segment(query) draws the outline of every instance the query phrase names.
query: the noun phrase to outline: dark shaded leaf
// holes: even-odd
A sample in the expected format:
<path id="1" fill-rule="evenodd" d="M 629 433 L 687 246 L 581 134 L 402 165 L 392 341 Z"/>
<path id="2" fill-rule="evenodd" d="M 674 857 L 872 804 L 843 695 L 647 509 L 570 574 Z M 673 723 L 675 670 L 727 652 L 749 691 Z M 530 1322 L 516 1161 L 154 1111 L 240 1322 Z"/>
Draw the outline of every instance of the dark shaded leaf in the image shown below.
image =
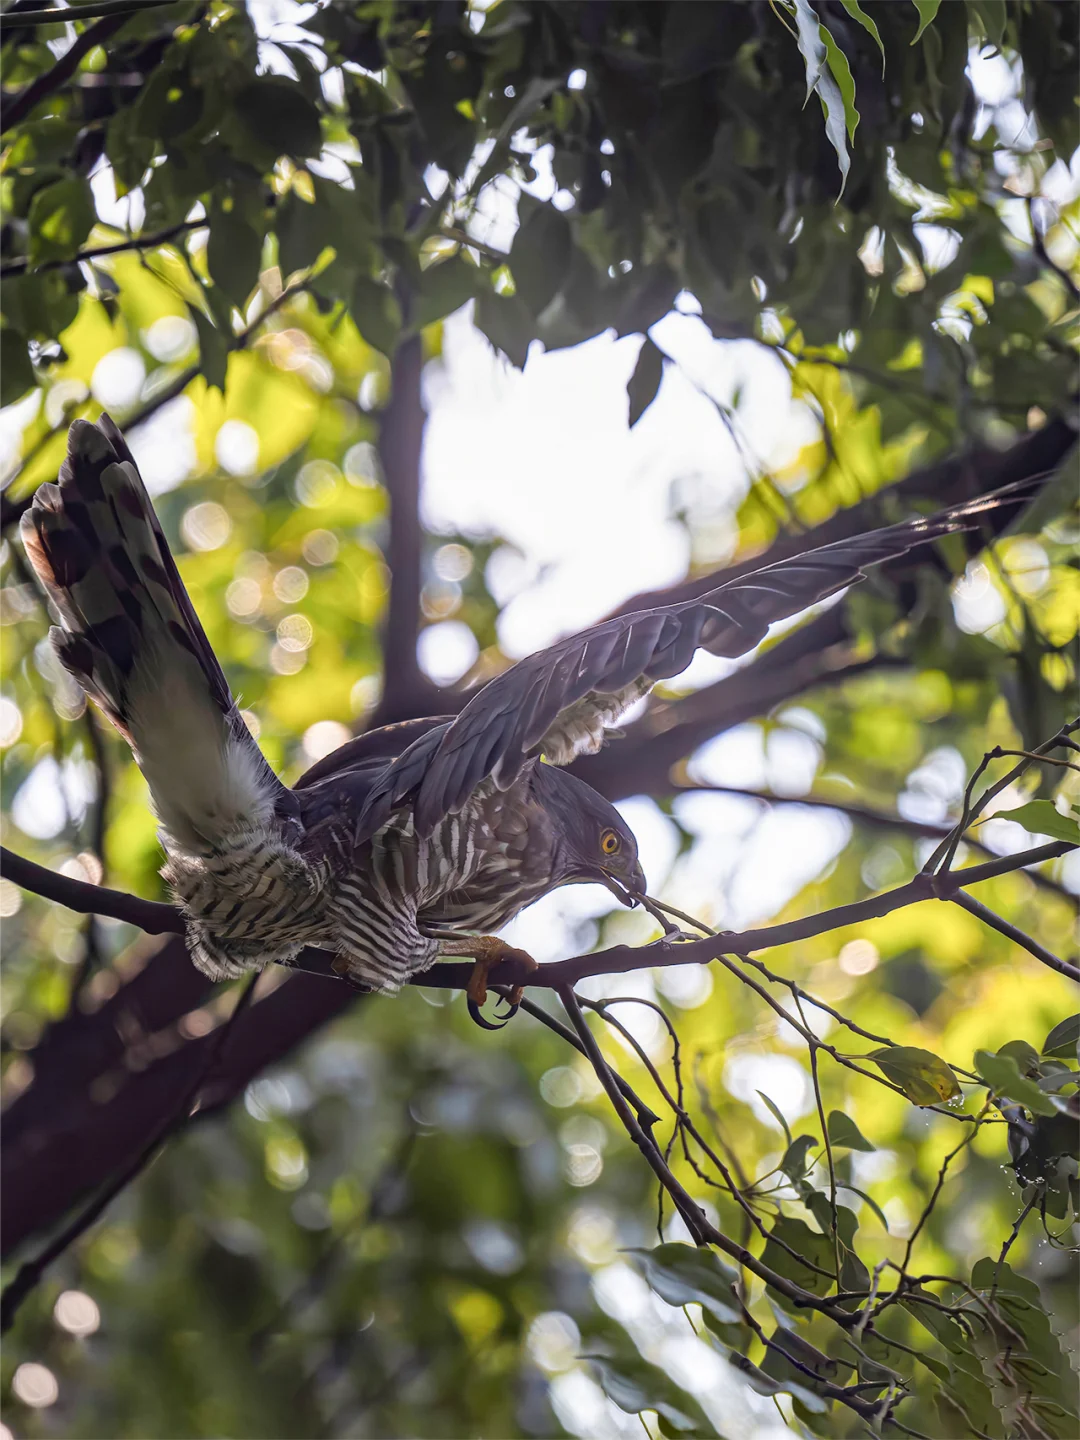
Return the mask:
<path id="1" fill-rule="evenodd" d="M 854 1122 L 845 1112 L 834 1110 L 827 1115 L 827 1131 L 831 1145 L 868 1152 L 873 1152 L 877 1148 L 863 1136 Z"/>
<path id="2" fill-rule="evenodd" d="M 731 1290 L 738 1279 L 737 1273 L 711 1250 L 678 1243 L 667 1243 L 649 1250 L 633 1249 L 628 1252 L 635 1257 L 651 1288 L 671 1305 L 700 1304 L 723 1324 L 741 1324 L 741 1315 Z"/>
<path id="3" fill-rule="evenodd" d="M 566 217 L 552 206 L 544 205 L 537 208 L 519 229 L 515 237 L 509 261 L 518 295 L 534 316 L 539 317 L 569 277 L 572 248 L 571 232 Z"/>
<path id="4" fill-rule="evenodd" d="M 763 1263 L 780 1275 L 816 1295 L 824 1295 L 831 1286 L 834 1269 L 833 1243 L 830 1237 L 813 1230 L 804 1222 L 796 1218 L 783 1216 L 774 1223 L 762 1255 Z M 777 1294 L 775 1299 L 787 1309 L 792 1305 L 784 1296 Z M 794 1256 L 799 1257 L 820 1268 L 814 1271 Z M 789 1249 L 782 1248 L 778 1241 L 782 1241 Z"/>
<path id="5" fill-rule="evenodd" d="M 1033 1081 L 1022 1075 L 1015 1059 L 1010 1055 L 977 1050 L 974 1057 L 976 1070 L 991 1086 L 995 1095 L 1016 1101 L 1036 1115 L 1050 1116 L 1056 1113 L 1054 1103 Z"/>
<path id="6" fill-rule="evenodd" d="M 190 313 L 199 335 L 199 367 L 209 386 L 224 391 L 230 345 L 224 334 L 216 328 L 198 307 L 191 306 Z"/>
<path id="7" fill-rule="evenodd" d="M 365 276 L 358 276 L 354 285 L 351 312 L 359 332 L 367 342 L 388 357 L 392 355 L 396 347 L 402 321 L 400 307 L 394 294 L 389 288 Z"/>
<path id="8" fill-rule="evenodd" d="M 295 83 L 278 76 L 261 76 L 238 90 L 233 103 L 237 121 L 257 149 L 275 155 L 287 154 L 298 158 L 318 155 L 322 147 L 322 134 L 318 110 Z"/>
<path id="9" fill-rule="evenodd" d="M 235 305 L 242 309 L 258 280 L 262 253 L 262 236 L 234 209 L 227 211 L 214 204 L 210 211 L 210 233 L 207 248 L 207 264 L 210 275 L 214 282 Z"/>
<path id="10" fill-rule="evenodd" d="M 1072 1056 L 1076 1054 L 1077 1047 L 1080 1042 L 1080 1013 L 1069 1017 L 1055 1025 L 1048 1034 L 1042 1046 L 1042 1053 L 1051 1056 Z"/>
<path id="11" fill-rule="evenodd" d="M 83 177 L 71 177 L 46 186 L 35 194 L 29 209 L 30 255 L 33 262 L 71 257 L 84 242 L 95 220 L 95 213 L 89 183 Z"/>
<path id="12" fill-rule="evenodd" d="M 498 349 L 520 370 L 526 363 L 529 344 L 535 332 L 533 320 L 527 308 L 517 295 L 505 296 L 485 289 L 478 295 L 473 318 L 477 326 Z"/>
<path id="13" fill-rule="evenodd" d="M 664 1372 L 636 1357 L 620 1356 L 617 1361 L 606 1357 L 588 1356 L 588 1360 L 596 1372 L 602 1389 L 621 1409 L 633 1415 L 653 1410 L 678 1432 L 715 1435 L 715 1431 L 689 1396 L 677 1389 Z"/>
<path id="14" fill-rule="evenodd" d="M 629 427 L 633 427 L 655 398 L 663 376 L 663 354 L 646 334 L 633 372 L 627 386 L 629 401 Z"/>
<path id="15" fill-rule="evenodd" d="M 7 405 L 19 400 L 36 382 L 30 361 L 25 337 L 15 330 L 6 327 L 0 330 L 0 404 Z"/>

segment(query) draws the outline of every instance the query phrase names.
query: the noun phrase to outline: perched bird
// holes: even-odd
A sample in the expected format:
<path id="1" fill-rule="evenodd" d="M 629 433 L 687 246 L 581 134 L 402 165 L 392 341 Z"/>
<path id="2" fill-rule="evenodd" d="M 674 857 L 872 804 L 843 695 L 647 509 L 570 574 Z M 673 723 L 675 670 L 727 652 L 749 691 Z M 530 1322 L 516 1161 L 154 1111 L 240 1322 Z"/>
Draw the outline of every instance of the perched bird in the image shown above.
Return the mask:
<path id="1" fill-rule="evenodd" d="M 601 747 L 608 729 L 658 681 L 680 674 L 700 647 L 717 656 L 740 657 L 760 642 L 770 626 L 864 578 L 864 569 L 953 531 L 971 529 L 986 510 L 1024 498 L 1015 488 L 949 510 L 842 541 L 741 577 L 694 600 L 610 619 L 526 659 L 491 681 L 453 717 L 436 717 L 385 727 L 351 741 L 313 766 L 291 790 L 274 775 L 244 722 L 178 573 L 133 458 L 113 421 L 104 415 L 97 424 L 75 420 L 57 484 L 42 484 L 21 523 L 25 548 L 61 623 L 50 632 L 60 661 L 127 740 L 148 783 L 168 861 L 162 873 L 184 915 L 192 959 L 209 977 L 220 980 L 272 962 L 291 963 L 307 944 L 331 950 L 338 972 L 376 990 L 393 991 L 444 955 L 469 955 L 478 961 L 468 988 L 471 1003 L 483 1003 L 490 966 L 509 956 L 535 963 L 491 934 L 539 897 L 564 884 L 599 881 L 632 905 L 647 889 L 633 833 L 607 800 L 560 766 Z"/>

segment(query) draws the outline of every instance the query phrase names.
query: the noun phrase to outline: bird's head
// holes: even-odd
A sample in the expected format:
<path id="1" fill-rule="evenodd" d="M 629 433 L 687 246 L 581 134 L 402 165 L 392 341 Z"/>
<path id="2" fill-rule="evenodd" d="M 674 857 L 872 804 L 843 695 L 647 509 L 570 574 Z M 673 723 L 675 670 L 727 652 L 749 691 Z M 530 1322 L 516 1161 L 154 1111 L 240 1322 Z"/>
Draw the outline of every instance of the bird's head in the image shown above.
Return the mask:
<path id="1" fill-rule="evenodd" d="M 627 894 L 636 897 L 646 894 L 646 878 L 639 862 L 636 838 L 618 812 L 607 800 L 585 783 L 563 769 L 539 763 L 534 770 L 532 791 L 551 818 L 556 839 L 557 883 L 597 883 L 605 885 L 627 904 Z"/>

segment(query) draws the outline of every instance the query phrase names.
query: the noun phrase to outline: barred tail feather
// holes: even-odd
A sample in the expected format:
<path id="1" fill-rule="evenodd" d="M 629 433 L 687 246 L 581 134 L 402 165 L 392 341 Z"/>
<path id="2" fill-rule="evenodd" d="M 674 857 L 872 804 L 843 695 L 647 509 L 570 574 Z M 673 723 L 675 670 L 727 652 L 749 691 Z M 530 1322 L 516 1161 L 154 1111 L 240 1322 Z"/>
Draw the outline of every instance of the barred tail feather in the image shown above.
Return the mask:
<path id="1" fill-rule="evenodd" d="M 239 715 L 229 687 L 190 602 L 131 454 L 113 421 L 105 416 L 95 425 L 77 419 L 70 428 L 68 453 L 56 484 L 42 484 L 21 523 L 25 549 L 62 623 L 51 632 L 60 660 L 127 739 L 144 774 L 168 839 L 195 855 L 209 853 L 237 831 L 264 830 L 292 798 L 271 771 Z"/>

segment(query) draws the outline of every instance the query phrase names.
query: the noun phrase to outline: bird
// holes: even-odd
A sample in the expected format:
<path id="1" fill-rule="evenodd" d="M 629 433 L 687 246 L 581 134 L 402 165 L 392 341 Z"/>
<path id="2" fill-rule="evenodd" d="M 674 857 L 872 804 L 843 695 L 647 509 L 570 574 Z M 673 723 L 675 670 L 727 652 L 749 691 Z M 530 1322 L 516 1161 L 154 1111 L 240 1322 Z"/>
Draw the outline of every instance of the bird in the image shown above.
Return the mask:
<path id="1" fill-rule="evenodd" d="M 20 523 L 24 547 L 58 621 L 49 634 L 60 662 L 127 741 L 147 783 L 166 860 L 162 874 L 184 918 L 191 959 L 212 980 L 230 979 L 273 963 L 293 965 L 307 945 L 330 950 L 335 973 L 364 988 L 390 994 L 446 956 L 470 956 L 475 962 L 466 993 L 475 1019 L 486 997 L 488 973 L 500 960 L 515 959 L 524 976 L 537 962 L 493 933 L 539 898 L 568 883 L 602 883 L 628 906 L 646 901 L 647 886 L 634 833 L 611 803 L 565 767 L 576 757 L 598 752 L 624 715 L 658 683 L 681 674 L 699 649 L 732 659 L 748 654 L 770 628 L 864 579 L 867 569 L 955 531 L 972 530 L 989 511 L 1027 498 L 1023 482 L 961 505 L 834 543 L 744 574 L 698 597 L 607 619 L 520 661 L 489 681 L 454 714 L 385 725 L 349 741 L 319 761 L 290 788 L 272 771 L 242 715 L 190 600 L 131 452 L 116 424 L 104 413 L 96 422 L 74 420 L 57 482 L 41 484 Z"/>

